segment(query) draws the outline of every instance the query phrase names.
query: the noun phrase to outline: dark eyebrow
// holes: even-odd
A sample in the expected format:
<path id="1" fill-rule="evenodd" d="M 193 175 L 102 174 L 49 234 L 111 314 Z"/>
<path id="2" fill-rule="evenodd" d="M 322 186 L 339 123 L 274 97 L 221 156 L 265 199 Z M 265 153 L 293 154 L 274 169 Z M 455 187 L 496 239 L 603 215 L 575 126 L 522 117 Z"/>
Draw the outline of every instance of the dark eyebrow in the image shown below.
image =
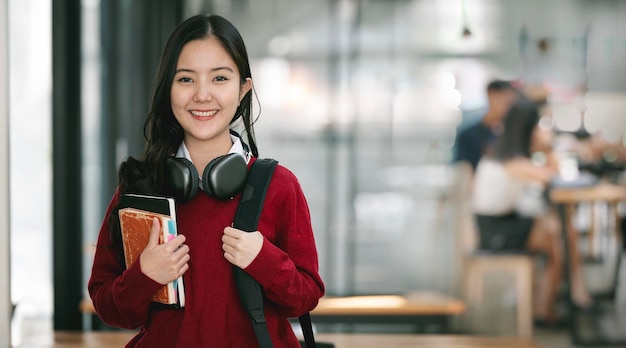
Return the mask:
<path id="1" fill-rule="evenodd" d="M 213 73 L 215 71 L 223 70 L 227 70 L 231 72 L 235 72 L 234 71 L 232 68 L 224 66 L 225 67 L 219 67 L 212 69 Z"/>
<path id="2" fill-rule="evenodd" d="M 213 72 L 221 70 L 227 70 L 231 72 L 235 72 L 234 71 L 232 68 L 224 66 L 225 67 L 219 67 L 211 69 L 211 72 Z M 192 69 L 184 68 L 180 68 L 175 71 L 175 74 L 177 74 L 181 72 L 189 72 L 193 73 L 196 72 Z"/>
<path id="3" fill-rule="evenodd" d="M 181 72 L 195 72 L 191 69 L 181 68 L 180 69 L 176 69 L 175 74 L 177 74 Z"/>

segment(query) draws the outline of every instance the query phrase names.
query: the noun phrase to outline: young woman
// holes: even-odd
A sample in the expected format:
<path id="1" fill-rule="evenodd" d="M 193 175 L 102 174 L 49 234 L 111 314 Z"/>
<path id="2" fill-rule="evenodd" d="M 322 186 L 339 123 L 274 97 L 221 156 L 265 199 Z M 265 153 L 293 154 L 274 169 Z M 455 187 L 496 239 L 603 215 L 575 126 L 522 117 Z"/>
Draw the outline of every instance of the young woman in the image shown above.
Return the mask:
<path id="1" fill-rule="evenodd" d="M 556 298 L 562 278 L 564 259 L 563 243 L 560 224 L 557 214 L 546 199 L 545 188 L 558 172 L 558 165 L 552 150 L 553 135 L 550 127 L 540 125 L 538 105 L 524 100 L 513 105 L 504 120 L 504 130 L 495 143 L 491 154 L 484 156 L 477 166 L 473 191 L 473 205 L 480 237 L 480 249 L 503 250 L 527 249 L 540 252 L 547 255 L 547 265 L 535 301 L 534 310 L 537 320 L 552 323 L 556 320 L 555 305 Z M 568 226 L 571 255 L 572 289 L 572 296 L 575 303 L 582 307 L 590 306 L 591 298 L 583 281 L 576 236 L 572 226 Z"/>
<path id="2" fill-rule="evenodd" d="M 237 193 L 229 199 L 219 200 L 200 190 L 190 201 L 176 203 L 178 236 L 165 244 L 157 244 L 158 223 L 153 223 L 151 240 L 137 261 L 126 269 L 122 248 L 118 215 L 120 194 L 125 193 L 160 194 L 164 186 L 164 162 L 171 157 L 184 157 L 191 161 L 200 174 L 213 158 L 231 153 L 239 154 L 248 160 L 248 167 L 258 156 L 251 117 L 252 79 L 245 45 L 237 29 L 223 17 L 199 15 L 188 19 L 176 28 L 169 39 L 162 56 L 151 107 L 145 125 L 147 146 L 142 160 L 127 159 L 120 168 L 118 189 L 111 201 L 99 234 L 98 244 L 88 289 L 96 310 L 103 321 L 112 326 L 140 330 L 126 347 L 254 347 L 258 345 L 249 316 L 241 305 L 233 274 L 233 265 L 240 267 L 260 284 L 264 295 L 266 321 L 275 347 L 300 347 L 287 318 L 297 317 L 313 309 L 324 292 L 324 285 L 318 273 L 318 261 L 307 202 L 296 177 L 285 167 L 278 165 L 271 179 L 257 231 L 249 233 L 231 227 L 241 194 Z M 151 302 L 151 296 L 163 285 L 183 275 L 187 303 L 182 309 L 174 309 Z M 248 145 L 230 132 L 233 122 L 243 120 Z"/>

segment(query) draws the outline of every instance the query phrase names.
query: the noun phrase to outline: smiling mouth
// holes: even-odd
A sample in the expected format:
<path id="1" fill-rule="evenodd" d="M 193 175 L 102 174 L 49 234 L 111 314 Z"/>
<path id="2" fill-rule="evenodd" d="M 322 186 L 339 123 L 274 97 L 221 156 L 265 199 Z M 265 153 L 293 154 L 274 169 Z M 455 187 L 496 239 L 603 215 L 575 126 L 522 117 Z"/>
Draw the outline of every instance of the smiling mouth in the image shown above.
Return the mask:
<path id="1" fill-rule="evenodd" d="M 194 116 L 199 117 L 209 117 L 214 116 L 217 112 L 217 110 L 205 111 L 204 111 L 193 110 L 189 112 Z"/>

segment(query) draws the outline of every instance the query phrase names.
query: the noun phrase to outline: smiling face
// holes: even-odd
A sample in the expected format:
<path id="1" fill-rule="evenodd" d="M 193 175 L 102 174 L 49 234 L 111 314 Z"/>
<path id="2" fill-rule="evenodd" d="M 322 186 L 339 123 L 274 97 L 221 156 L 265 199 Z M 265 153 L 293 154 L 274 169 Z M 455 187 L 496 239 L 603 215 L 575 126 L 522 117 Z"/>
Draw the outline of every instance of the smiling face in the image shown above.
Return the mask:
<path id="1" fill-rule="evenodd" d="M 251 88 L 252 81 L 248 78 L 242 85 L 240 81 L 240 73 L 234 61 L 221 44 L 216 38 L 210 37 L 205 39 L 189 41 L 183 48 L 179 56 L 170 94 L 172 111 L 176 119 L 184 130 L 184 139 L 187 147 L 193 147 L 216 144 L 230 144 L 229 125 L 234 116 L 240 101 Z"/>

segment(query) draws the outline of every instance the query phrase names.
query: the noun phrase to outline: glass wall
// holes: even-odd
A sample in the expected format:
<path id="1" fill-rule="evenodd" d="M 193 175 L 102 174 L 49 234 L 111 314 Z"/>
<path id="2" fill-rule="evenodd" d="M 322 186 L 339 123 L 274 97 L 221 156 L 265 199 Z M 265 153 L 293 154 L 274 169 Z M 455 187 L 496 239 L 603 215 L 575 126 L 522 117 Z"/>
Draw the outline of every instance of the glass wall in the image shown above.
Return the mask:
<path id="1" fill-rule="evenodd" d="M 461 8 L 449 2 L 397 1 L 187 1 L 187 16 L 199 12 L 222 14 L 234 22 L 244 35 L 253 65 L 253 75 L 261 113 L 257 124 L 261 156 L 274 157 L 293 170 L 300 179 L 309 200 L 320 256 L 321 269 L 330 294 L 367 293 L 398 293 L 423 288 L 455 293 L 455 239 L 440 204 L 452 176 L 448 167 L 456 128 L 462 120 L 462 109 L 480 108 L 484 103 L 484 85 L 493 76 L 508 78 L 514 74 L 494 63 L 497 41 L 494 34 L 480 36 L 475 40 L 464 41 L 457 26 L 444 27 L 434 22 L 461 20 Z M 494 19 L 481 11 L 499 12 L 498 4 L 471 9 L 477 14 Z M 476 31 L 493 23 L 477 21 Z M 442 265 L 436 272 L 428 265 Z"/>
<path id="2" fill-rule="evenodd" d="M 8 4 L 9 12 L 9 60 L 10 64 L 9 79 L 10 150 L 11 264 L 11 292 L 12 302 L 17 305 L 13 321 L 12 336 L 15 345 L 25 336 L 43 326 L 49 328 L 52 312 L 52 230 L 51 203 L 52 199 L 51 122 L 52 117 L 51 94 L 51 1 L 21 0 L 10 0 Z"/>
<path id="3" fill-rule="evenodd" d="M 604 69 L 589 49 L 603 39 L 589 34 L 590 22 L 601 32 L 605 32 L 605 27 L 619 23 L 619 15 L 606 13 L 611 6 L 594 5 L 589 1 L 520 2 L 498 1 L 378 1 L 332 0 L 321 1 L 265 0 L 245 1 L 187 0 L 184 17 L 199 13 L 217 13 L 229 18 L 241 31 L 249 51 L 261 115 L 257 124 L 261 155 L 276 158 L 293 170 L 300 179 L 310 202 L 319 250 L 322 272 L 330 294 L 400 292 L 424 288 L 456 294 L 458 274 L 456 226 L 449 206 L 444 204 L 453 178 L 449 166 L 456 130 L 480 118 L 486 101 L 485 86 L 493 77 L 537 83 L 549 82 L 567 93 L 583 93 L 578 86 L 590 76 L 593 88 L 626 89 L 624 80 L 603 82 Z M 541 51 L 541 39 L 551 42 L 553 50 Z M 624 71 L 624 64 L 611 61 L 615 70 Z M 625 54 L 622 47 L 616 55 Z M 601 18 L 610 18 L 609 24 Z"/>
<path id="4" fill-rule="evenodd" d="M 3 308 L 12 308 L 10 294 L 10 235 L 9 220 L 10 216 L 9 197 L 9 143 L 8 139 L 9 135 L 9 111 L 8 104 L 9 100 L 8 71 L 9 67 L 8 60 L 8 20 L 9 16 L 8 11 L 8 4 L 4 2 L 0 4 L 0 137 L 2 140 L 0 143 L 0 306 Z M 0 345 L 7 346 L 11 345 L 10 323 L 11 311 L 3 310 L 0 314 Z"/>

